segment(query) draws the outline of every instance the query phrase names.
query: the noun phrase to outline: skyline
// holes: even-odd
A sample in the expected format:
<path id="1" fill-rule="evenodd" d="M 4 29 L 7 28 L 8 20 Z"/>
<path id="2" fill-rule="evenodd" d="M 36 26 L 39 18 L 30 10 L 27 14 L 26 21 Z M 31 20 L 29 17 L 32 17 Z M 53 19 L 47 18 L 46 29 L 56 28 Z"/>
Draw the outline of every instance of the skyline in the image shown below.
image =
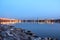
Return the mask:
<path id="1" fill-rule="evenodd" d="M 0 17 L 12 18 L 23 19 L 35 19 L 40 18 L 38 19 L 43 19 L 47 18 L 48 19 L 55 18 L 55 19 L 60 17 L 60 0 L 0 0 Z"/>
<path id="2" fill-rule="evenodd" d="M 0 18 L 0 24 L 7 24 L 7 25 L 11 24 L 22 23 L 48 23 L 49 24 L 60 23 L 60 19 L 34 19 L 36 20 L 32 19 L 25 20 L 25 19 L 23 20 L 19 19 L 21 20 L 17 19 L 3 18 Z"/>

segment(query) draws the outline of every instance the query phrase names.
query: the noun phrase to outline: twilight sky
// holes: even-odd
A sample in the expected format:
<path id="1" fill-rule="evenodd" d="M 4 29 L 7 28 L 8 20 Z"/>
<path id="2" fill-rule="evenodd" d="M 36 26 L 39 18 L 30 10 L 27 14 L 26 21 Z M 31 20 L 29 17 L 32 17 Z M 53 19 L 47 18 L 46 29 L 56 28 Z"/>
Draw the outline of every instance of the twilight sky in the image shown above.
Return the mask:
<path id="1" fill-rule="evenodd" d="M 0 0 L 0 17 L 14 18 L 23 19 L 29 19 L 29 18 L 33 19 L 40 18 L 38 19 L 51 18 L 59 18 L 60 16 L 60 0 Z"/>

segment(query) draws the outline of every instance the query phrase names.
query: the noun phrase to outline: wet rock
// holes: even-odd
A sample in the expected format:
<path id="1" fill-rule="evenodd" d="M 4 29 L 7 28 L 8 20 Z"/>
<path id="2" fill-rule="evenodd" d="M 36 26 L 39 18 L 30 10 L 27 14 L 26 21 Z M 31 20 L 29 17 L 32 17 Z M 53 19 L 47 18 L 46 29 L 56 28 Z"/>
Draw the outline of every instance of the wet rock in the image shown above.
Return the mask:
<path id="1" fill-rule="evenodd" d="M 25 31 L 25 29 L 17 28 L 13 26 L 5 25 L 0 25 L 0 40 L 53 40 L 50 38 L 42 38 L 36 35 L 30 31 Z M 53 39 L 56 40 L 58 39 Z"/>

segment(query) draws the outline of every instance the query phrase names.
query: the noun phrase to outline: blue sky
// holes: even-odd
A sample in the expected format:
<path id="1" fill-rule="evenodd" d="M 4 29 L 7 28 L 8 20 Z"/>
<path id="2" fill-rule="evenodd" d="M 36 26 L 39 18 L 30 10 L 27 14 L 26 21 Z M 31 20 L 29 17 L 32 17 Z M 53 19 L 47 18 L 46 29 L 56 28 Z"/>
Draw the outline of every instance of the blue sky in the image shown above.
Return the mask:
<path id="1" fill-rule="evenodd" d="M 23 19 L 31 19 L 29 18 L 34 19 L 38 18 L 40 19 L 44 18 L 42 19 L 47 18 L 59 18 L 60 16 L 60 0 L 0 0 L 0 17 L 14 18 Z"/>

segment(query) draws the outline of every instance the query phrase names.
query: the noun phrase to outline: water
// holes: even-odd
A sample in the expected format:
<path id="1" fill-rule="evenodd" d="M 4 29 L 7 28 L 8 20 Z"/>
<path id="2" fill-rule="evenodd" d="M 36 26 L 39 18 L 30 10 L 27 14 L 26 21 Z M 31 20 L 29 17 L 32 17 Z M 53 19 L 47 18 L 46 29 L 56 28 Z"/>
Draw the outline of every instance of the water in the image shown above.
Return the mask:
<path id="1" fill-rule="evenodd" d="M 41 37 L 49 37 L 56 38 L 60 39 L 60 24 L 56 23 L 52 24 L 43 24 L 31 23 L 20 23 L 13 25 L 16 26 L 16 27 L 28 30 L 32 31 L 32 32 Z"/>

